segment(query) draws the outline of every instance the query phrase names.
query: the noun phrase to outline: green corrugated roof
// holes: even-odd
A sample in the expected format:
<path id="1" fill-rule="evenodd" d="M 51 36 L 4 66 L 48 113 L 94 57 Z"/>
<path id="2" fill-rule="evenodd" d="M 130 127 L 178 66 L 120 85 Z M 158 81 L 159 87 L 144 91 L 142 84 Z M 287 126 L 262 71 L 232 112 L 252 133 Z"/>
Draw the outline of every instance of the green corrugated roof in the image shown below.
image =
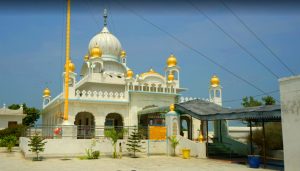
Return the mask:
<path id="1" fill-rule="evenodd" d="M 142 111 L 138 111 L 138 115 L 150 114 L 159 113 L 165 113 L 169 112 L 169 106 L 162 106 L 160 107 L 153 107 L 141 110 Z"/>

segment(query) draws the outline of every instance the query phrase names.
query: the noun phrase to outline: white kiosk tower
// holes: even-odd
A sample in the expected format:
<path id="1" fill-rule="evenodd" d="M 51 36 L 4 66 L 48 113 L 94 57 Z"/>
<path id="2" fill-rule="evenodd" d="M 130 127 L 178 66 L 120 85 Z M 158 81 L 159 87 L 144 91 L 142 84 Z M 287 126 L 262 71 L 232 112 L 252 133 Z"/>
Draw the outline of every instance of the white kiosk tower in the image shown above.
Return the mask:
<path id="1" fill-rule="evenodd" d="M 209 98 L 210 102 L 212 102 L 218 105 L 222 106 L 222 86 L 220 85 L 220 81 L 218 77 L 215 75 L 213 75 L 210 81 L 209 92 Z M 227 136 L 228 136 L 228 128 L 227 121 L 223 120 L 224 121 L 214 121 L 214 138 L 220 142 L 222 142 L 222 137 Z"/>

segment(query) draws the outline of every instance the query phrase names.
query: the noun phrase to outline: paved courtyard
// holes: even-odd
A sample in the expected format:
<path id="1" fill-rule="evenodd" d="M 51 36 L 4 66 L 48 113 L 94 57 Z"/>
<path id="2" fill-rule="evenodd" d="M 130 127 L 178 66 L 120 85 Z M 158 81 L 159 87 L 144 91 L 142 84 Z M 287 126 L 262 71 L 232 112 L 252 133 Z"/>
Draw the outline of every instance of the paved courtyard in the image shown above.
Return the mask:
<path id="1" fill-rule="evenodd" d="M 55 158 L 51 159 L 46 159 L 40 162 L 33 162 L 33 161 L 24 159 L 23 155 L 19 152 L 8 153 L 4 152 L 0 152 L 0 171 L 20 171 L 18 170 L 26 171 L 83 171 L 131 171 L 135 170 L 136 171 L 199 171 L 203 170 L 222 171 L 230 171 L 257 170 L 255 171 L 264 170 L 268 169 L 250 169 L 245 165 L 237 164 L 233 164 L 229 162 L 209 159 L 198 159 L 194 158 L 188 159 L 182 159 L 179 157 L 155 156 L 136 158 L 123 157 L 122 159 L 114 159 L 106 157 L 101 158 L 96 160 L 81 160 L 77 158 L 73 158 L 70 160 L 64 160 Z"/>

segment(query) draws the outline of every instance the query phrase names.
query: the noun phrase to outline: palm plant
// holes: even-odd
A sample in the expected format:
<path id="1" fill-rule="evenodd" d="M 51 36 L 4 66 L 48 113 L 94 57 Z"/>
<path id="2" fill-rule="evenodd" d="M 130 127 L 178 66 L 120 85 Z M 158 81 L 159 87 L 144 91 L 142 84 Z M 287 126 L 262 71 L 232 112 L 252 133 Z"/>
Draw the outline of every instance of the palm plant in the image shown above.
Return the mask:
<path id="1" fill-rule="evenodd" d="M 118 131 L 113 128 L 108 128 L 110 129 L 106 129 L 105 132 L 105 137 L 109 138 L 112 143 L 114 151 L 113 152 L 113 158 L 117 158 L 117 154 L 116 149 L 118 139 L 123 136 L 124 130 L 125 129 L 118 130 Z"/>
<path id="2" fill-rule="evenodd" d="M 171 143 L 171 147 L 173 148 L 173 155 L 176 156 L 176 148 L 178 144 L 179 146 L 179 139 L 178 141 L 176 136 L 171 136 L 169 137 L 168 137 Z"/>

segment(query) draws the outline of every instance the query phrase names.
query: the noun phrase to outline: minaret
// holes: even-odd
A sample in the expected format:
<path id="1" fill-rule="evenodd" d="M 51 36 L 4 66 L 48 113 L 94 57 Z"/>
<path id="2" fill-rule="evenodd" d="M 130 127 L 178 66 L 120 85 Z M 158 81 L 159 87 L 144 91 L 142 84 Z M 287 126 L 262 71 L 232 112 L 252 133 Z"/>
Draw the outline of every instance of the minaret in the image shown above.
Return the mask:
<path id="1" fill-rule="evenodd" d="M 222 87 L 221 87 L 219 78 L 215 75 L 213 75 L 210 81 L 209 92 L 209 98 L 210 102 L 214 103 L 218 105 L 222 106 Z M 216 120 L 218 121 L 214 121 L 214 138 L 216 138 L 219 142 L 223 142 L 222 137 L 224 137 L 228 136 L 228 125 L 226 120 Z"/>
<path id="2" fill-rule="evenodd" d="M 212 102 L 221 106 L 222 106 L 222 87 L 220 86 L 220 82 L 219 78 L 215 75 L 213 75 L 210 81 L 209 94 L 209 98 L 210 102 Z"/>
<path id="3" fill-rule="evenodd" d="M 51 92 L 49 88 L 45 88 L 43 92 L 43 108 L 50 102 L 51 98 Z"/>
<path id="4" fill-rule="evenodd" d="M 167 60 L 166 64 L 167 64 L 166 68 L 165 69 L 165 78 L 168 80 L 166 80 L 168 84 L 168 85 L 173 86 L 178 88 L 180 86 L 179 83 L 180 85 L 179 79 L 180 81 L 179 77 L 179 73 L 180 69 L 177 65 L 177 60 L 176 58 L 172 53 Z"/>

